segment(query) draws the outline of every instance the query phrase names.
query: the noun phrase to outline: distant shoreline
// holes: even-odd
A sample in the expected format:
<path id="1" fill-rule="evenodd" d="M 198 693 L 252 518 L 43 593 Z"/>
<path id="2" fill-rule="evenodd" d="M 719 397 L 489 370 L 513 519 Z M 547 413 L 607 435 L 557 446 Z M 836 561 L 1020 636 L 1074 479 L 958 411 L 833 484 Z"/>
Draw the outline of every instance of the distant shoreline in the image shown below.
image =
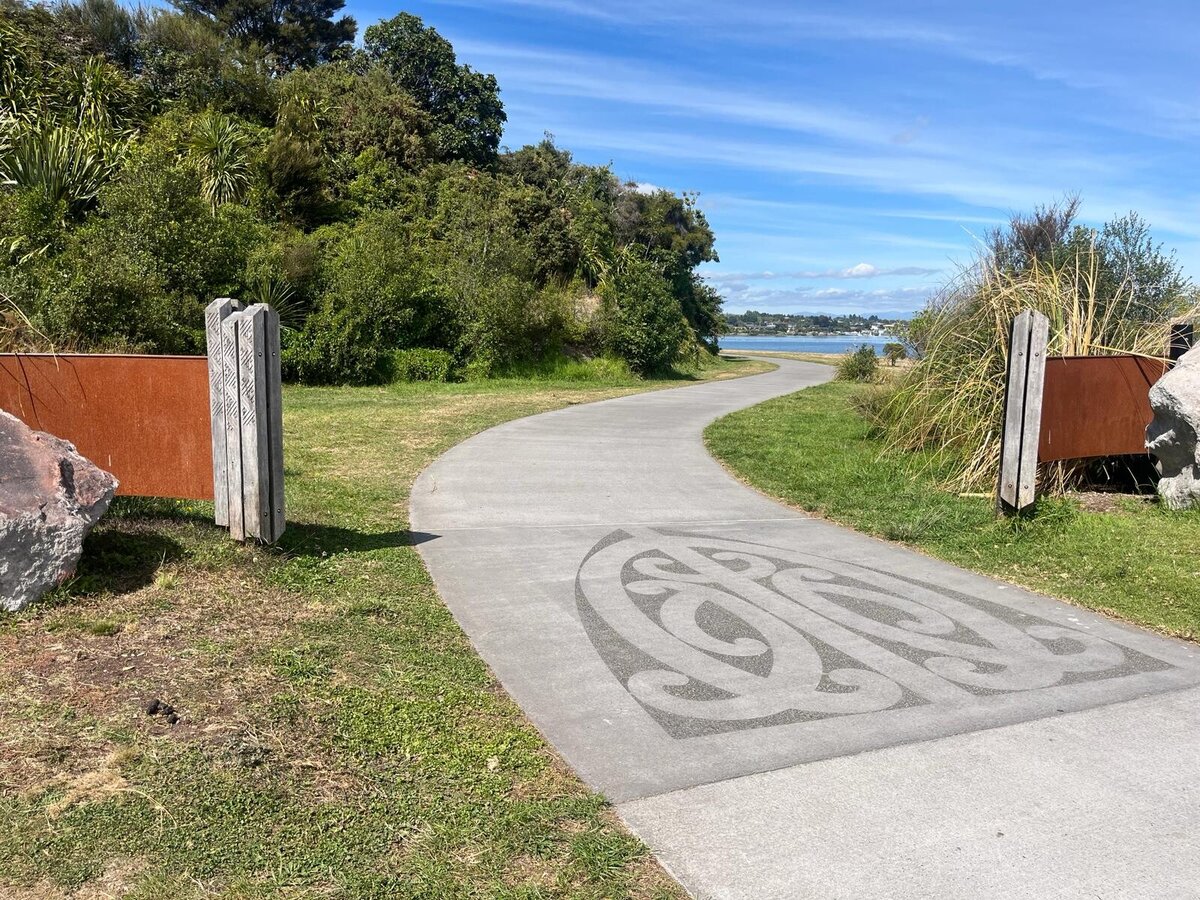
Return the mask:
<path id="1" fill-rule="evenodd" d="M 723 335 L 718 339 L 719 347 L 724 350 L 791 352 L 840 355 L 866 344 L 875 348 L 877 355 L 882 355 L 883 345 L 900 341 L 896 335 L 869 335 L 849 333 L 831 334 L 813 335 L 745 335 L 741 334 Z"/>

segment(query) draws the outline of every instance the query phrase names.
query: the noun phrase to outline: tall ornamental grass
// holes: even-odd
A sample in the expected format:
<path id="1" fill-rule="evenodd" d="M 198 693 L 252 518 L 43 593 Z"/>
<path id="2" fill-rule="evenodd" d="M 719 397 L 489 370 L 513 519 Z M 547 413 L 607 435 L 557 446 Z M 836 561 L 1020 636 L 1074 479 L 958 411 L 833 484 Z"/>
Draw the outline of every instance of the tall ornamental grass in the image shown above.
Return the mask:
<path id="1" fill-rule="evenodd" d="M 992 491 L 998 474 L 1010 324 L 1023 309 L 1040 310 L 1050 321 L 1048 354 L 1052 356 L 1084 356 L 1129 353 L 1159 358 L 1165 356 L 1171 323 L 1198 311 L 1184 298 L 1174 310 L 1139 302 L 1137 285 L 1127 280 L 1115 290 L 1103 290 L 1097 254 L 1083 251 L 1056 262 L 1031 261 L 1022 272 L 1002 268 L 989 253 L 961 272 L 913 322 L 910 340 L 921 357 L 887 400 L 870 404 L 868 410 L 885 433 L 891 450 L 929 450 L 939 471 L 948 472 L 942 486 L 962 492 Z M 1084 470 L 1082 462 L 1044 465 L 1040 474 L 1043 491 L 1056 492 L 1080 481 Z"/>

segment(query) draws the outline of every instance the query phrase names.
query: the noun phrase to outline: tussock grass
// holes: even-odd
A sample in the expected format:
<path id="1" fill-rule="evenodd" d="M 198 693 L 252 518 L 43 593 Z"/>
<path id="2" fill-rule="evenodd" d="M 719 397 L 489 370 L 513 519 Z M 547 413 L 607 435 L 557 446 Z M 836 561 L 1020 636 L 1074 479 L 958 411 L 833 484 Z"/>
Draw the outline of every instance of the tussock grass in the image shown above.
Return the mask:
<path id="1" fill-rule="evenodd" d="M 1166 354 L 1171 322 L 1179 320 L 1140 303 L 1135 285 L 1125 282 L 1110 296 L 1101 293 L 1101 278 L 1096 253 L 1080 253 L 1058 264 L 1031 259 L 1028 269 L 1018 275 L 997 266 L 992 256 L 985 256 L 959 274 L 915 324 L 914 338 L 922 358 L 898 380 L 895 391 L 887 403 L 873 402 L 874 422 L 886 432 L 888 449 L 933 451 L 945 473 L 941 485 L 956 491 L 992 491 L 998 472 L 1010 325 L 1015 315 L 1028 308 L 1044 313 L 1050 321 L 1048 353 L 1053 356 L 1084 356 L 1126 353 L 1161 358 Z M 1078 480 L 1083 467 L 1069 462 L 1042 467 L 1042 489 L 1057 493 Z M 1195 316 L 1200 309 L 1177 309 L 1180 316 Z"/>

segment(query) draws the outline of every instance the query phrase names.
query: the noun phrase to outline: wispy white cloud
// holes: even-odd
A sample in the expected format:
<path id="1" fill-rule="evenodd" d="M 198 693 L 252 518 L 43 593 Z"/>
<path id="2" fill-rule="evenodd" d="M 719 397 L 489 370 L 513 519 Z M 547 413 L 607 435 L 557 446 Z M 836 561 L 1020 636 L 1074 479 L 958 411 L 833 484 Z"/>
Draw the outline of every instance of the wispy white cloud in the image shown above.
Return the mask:
<path id="1" fill-rule="evenodd" d="M 724 214 L 738 214 L 753 222 L 774 221 L 850 221 L 860 224 L 871 219 L 899 219 L 916 221 L 941 222 L 963 225 L 996 225 L 1006 220 L 1007 214 L 1001 211 L 988 214 L 973 206 L 969 211 L 962 209 L 934 209 L 892 208 L 854 204 L 821 203 L 799 200 L 773 200 L 716 192 L 704 192 L 703 197 L 704 208 L 719 211 Z"/>
<path id="2" fill-rule="evenodd" d="M 750 309 L 765 311 L 783 311 L 807 314 L 854 313 L 873 313 L 881 315 L 907 316 L 922 308 L 931 293 L 930 288 L 908 288 L 865 290 L 831 288 L 813 289 L 763 289 L 745 285 L 734 285 L 723 288 L 726 311 L 740 312 Z"/>
<path id="3" fill-rule="evenodd" d="M 951 160 L 893 153 L 839 152 L 801 145 L 788 145 L 769 140 L 742 141 L 690 138 L 677 133 L 634 133 L 571 127 L 558 129 L 566 143 L 671 160 L 709 163 L 737 169 L 841 179 L 910 195 L 941 195 L 977 205 L 1014 208 L 1027 207 L 1063 193 L 1062 183 L 1054 180 L 1052 172 L 1083 172 L 1100 169 L 1116 173 L 1118 165 L 1087 157 L 1047 159 L 1045 169 L 1034 171 L 1027 163 L 1004 157 L 1001 151 L 985 158 Z"/>
<path id="4" fill-rule="evenodd" d="M 708 82 L 681 78 L 665 70 L 615 56 L 563 52 L 528 46 L 461 40 L 456 48 L 479 67 L 501 71 L 504 83 L 544 95 L 576 96 L 653 108 L 696 117 L 704 121 L 721 120 L 869 144 L 887 144 L 891 139 L 892 127 L 887 122 L 837 106 L 806 103 L 795 99 L 773 100 L 750 91 L 736 91 Z"/>
<path id="5" fill-rule="evenodd" d="M 936 274 L 942 270 L 917 266 L 881 267 L 865 262 L 845 268 L 820 271 L 809 271 L 715 272 L 707 275 L 709 280 L 718 283 L 738 283 L 752 281 L 792 280 L 831 280 L 866 279 L 893 276 L 923 276 Z"/>
<path id="6" fill-rule="evenodd" d="M 501 5 L 520 10 L 593 20 L 614 27 L 671 35 L 684 27 L 723 42 L 737 42 L 746 46 L 794 46 L 816 42 L 880 45 L 911 50 L 927 56 L 1017 72 L 1034 81 L 1053 82 L 1075 91 L 1094 92 L 1116 99 L 1134 115 L 1118 116 L 1106 109 L 1106 125 L 1171 138 L 1200 135 L 1200 115 L 1188 82 L 1178 78 L 1179 67 L 1191 65 L 1193 45 L 1173 47 L 1176 67 L 1164 66 L 1154 57 L 1174 32 L 1194 34 L 1195 13 L 1182 7 L 1169 14 L 1142 17 L 1133 28 L 1112 27 L 1121 19 L 1097 15 L 1094 9 L 1042 8 L 1037 16 L 1023 16 L 1008 7 L 968 4 L 895 14 L 894 7 L 862 2 L 842 4 L 837 11 L 803 10 L 787 0 L 732 4 L 718 0 L 680 3 L 619 0 L 591 3 L 580 0 L 448 0 L 451 4 L 478 8 Z M 1157 46 L 1138 40 L 1137 26 L 1149 29 L 1160 22 Z M 902 138 L 919 130 L 909 128 L 896 133 Z M 1077 40 L 1063 41 L 1063 32 L 1079 36 Z M 1090 28 L 1079 20 L 1090 17 Z"/>
<path id="7" fill-rule="evenodd" d="M 733 304 L 845 304 L 913 309 L 942 273 L 969 259 L 983 233 L 1015 212 L 1077 190 L 1084 196 L 1083 220 L 1091 225 L 1136 208 L 1191 265 L 1200 265 L 1200 174 L 1195 168 L 1200 111 L 1181 72 L 1194 67 L 1192 37 L 1200 26 L 1200 6 L 1169 0 L 1170 12 L 1130 18 L 1079 14 L 1079 3 L 952 4 L 902 8 L 882 0 L 853 0 L 823 9 L 784 0 L 691 0 L 441 0 L 449 35 L 463 60 L 498 75 L 510 120 L 505 140 L 515 146 L 549 131 L 587 162 L 611 162 L 619 177 L 641 184 L 696 190 L 716 233 L 723 264 L 702 267 Z"/>

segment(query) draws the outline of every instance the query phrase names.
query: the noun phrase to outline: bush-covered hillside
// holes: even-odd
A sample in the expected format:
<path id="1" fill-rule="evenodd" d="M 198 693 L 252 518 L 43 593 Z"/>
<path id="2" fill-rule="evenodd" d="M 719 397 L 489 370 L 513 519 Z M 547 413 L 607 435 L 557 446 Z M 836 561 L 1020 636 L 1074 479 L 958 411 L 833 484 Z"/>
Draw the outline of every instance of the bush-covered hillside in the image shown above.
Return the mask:
<path id="1" fill-rule="evenodd" d="M 501 153 L 505 115 L 496 79 L 459 63 L 450 44 L 418 18 L 404 13 L 366 28 L 361 49 L 351 45 L 357 30 L 338 0 L 176 0 L 176 10 L 127 9 L 111 0 L 79 0 L 50 7 L 0 0 L 0 349 L 201 351 L 204 304 L 218 295 L 272 303 L 282 312 L 287 376 L 312 383 L 368 383 L 393 377 L 397 351 L 418 347 L 447 350 L 460 370 L 479 377 L 561 352 L 618 356 L 640 373 L 662 369 L 714 342 L 721 300 L 694 272 L 697 264 L 715 258 L 712 232 L 692 198 L 621 183 L 607 167 L 579 165 L 551 140 Z"/>

